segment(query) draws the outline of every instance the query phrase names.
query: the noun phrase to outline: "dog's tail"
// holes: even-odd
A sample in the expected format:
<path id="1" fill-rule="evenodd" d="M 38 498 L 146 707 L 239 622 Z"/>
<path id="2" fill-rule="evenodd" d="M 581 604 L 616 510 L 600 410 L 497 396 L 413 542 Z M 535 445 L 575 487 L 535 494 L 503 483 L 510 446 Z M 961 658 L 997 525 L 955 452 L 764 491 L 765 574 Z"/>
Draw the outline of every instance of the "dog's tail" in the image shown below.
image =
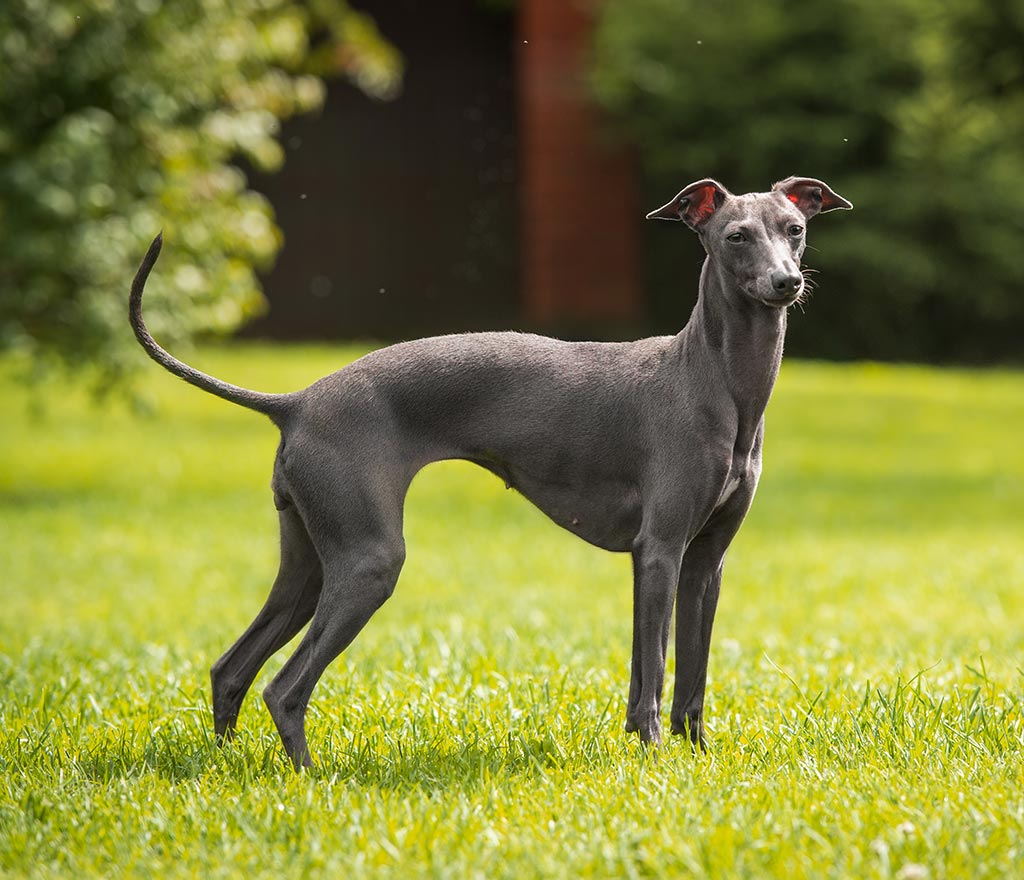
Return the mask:
<path id="1" fill-rule="evenodd" d="M 231 402 L 262 413 L 279 423 L 290 408 L 288 394 L 269 394 L 246 389 L 220 380 L 195 369 L 174 357 L 157 343 L 148 330 L 143 320 L 141 304 L 145 284 L 162 248 L 162 232 L 152 242 L 136 274 L 131 287 L 129 306 L 130 323 L 137 339 L 150 357 L 170 372 L 197 387 Z"/>

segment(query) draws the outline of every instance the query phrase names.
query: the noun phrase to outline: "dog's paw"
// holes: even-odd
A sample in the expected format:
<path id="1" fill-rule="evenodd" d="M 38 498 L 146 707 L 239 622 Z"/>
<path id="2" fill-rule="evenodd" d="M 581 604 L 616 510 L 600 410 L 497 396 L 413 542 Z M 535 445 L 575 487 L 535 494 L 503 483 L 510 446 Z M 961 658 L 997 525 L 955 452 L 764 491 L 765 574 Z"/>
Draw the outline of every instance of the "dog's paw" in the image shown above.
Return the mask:
<path id="1" fill-rule="evenodd" d="M 627 718 L 624 730 L 628 733 L 639 733 L 641 742 L 645 744 L 660 745 L 662 741 L 662 733 L 660 720 L 655 713 L 652 717 L 644 718 Z"/>
<path id="2" fill-rule="evenodd" d="M 697 747 L 703 752 L 707 752 L 707 744 L 702 717 L 702 711 L 688 712 L 681 719 L 673 718 L 671 724 L 671 732 L 673 736 L 680 736 L 687 737 L 696 751 Z"/>

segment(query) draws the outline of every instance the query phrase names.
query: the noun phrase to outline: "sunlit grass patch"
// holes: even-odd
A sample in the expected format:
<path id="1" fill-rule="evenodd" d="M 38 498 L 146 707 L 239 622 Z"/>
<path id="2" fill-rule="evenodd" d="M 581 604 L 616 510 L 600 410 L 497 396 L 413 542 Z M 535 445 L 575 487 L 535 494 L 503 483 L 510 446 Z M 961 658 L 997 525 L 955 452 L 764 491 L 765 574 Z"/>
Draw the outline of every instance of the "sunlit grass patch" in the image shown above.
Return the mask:
<path id="1" fill-rule="evenodd" d="M 712 651 L 708 695 L 709 753 L 699 756 L 677 739 L 650 753 L 622 731 L 631 637 L 629 559 L 593 549 L 558 529 L 490 475 L 459 462 L 432 466 L 413 483 L 406 518 L 408 561 L 395 595 L 325 676 L 314 695 L 308 723 L 317 765 L 311 774 L 292 774 L 258 693 L 288 652 L 271 659 L 243 707 L 238 738 L 221 750 L 213 743 L 207 668 L 252 620 L 276 567 L 276 521 L 268 484 L 277 435 L 267 421 L 201 394 L 152 367 L 143 384 L 155 411 L 142 419 L 120 409 L 102 412 L 56 385 L 43 388 L 44 417 L 30 414 L 24 388 L 0 378 L 7 419 L 0 441 L 0 568 L 5 582 L 0 626 L 0 874 L 45 876 L 189 876 L 286 875 L 500 877 L 547 876 L 1011 877 L 1024 875 L 1024 552 L 1024 378 L 1020 373 L 786 363 L 769 412 L 764 476 L 755 505 L 730 554 Z M 233 381 L 273 391 L 300 387 L 354 355 L 354 349 L 239 347 L 198 355 L 197 363 Z"/>

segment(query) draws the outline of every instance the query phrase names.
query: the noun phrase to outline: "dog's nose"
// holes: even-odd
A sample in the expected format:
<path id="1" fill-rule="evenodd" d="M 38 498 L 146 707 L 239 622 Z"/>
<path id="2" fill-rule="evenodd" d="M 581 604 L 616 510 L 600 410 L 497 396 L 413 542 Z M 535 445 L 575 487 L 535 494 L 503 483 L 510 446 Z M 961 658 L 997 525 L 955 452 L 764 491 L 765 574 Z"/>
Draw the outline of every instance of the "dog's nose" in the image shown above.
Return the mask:
<path id="1" fill-rule="evenodd" d="M 799 286 L 802 280 L 801 275 L 781 270 L 771 272 L 770 281 L 773 289 L 776 294 L 789 294 L 796 290 Z"/>

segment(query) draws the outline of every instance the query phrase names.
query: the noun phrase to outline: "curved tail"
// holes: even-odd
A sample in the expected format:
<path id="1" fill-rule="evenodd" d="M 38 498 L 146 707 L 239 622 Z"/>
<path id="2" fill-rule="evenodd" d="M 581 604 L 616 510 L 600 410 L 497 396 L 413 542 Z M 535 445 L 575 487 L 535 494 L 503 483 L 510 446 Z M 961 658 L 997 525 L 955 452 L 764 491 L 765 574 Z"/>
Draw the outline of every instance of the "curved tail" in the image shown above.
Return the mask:
<path id="1" fill-rule="evenodd" d="M 162 248 L 162 232 L 152 242 L 136 274 L 131 287 L 129 306 L 130 323 L 137 339 L 150 357 L 170 372 L 193 385 L 221 398 L 266 415 L 277 423 L 289 409 L 288 399 L 290 395 L 262 393 L 224 382 L 197 370 L 174 357 L 157 343 L 149 332 L 143 320 L 141 305 L 145 284 Z"/>

